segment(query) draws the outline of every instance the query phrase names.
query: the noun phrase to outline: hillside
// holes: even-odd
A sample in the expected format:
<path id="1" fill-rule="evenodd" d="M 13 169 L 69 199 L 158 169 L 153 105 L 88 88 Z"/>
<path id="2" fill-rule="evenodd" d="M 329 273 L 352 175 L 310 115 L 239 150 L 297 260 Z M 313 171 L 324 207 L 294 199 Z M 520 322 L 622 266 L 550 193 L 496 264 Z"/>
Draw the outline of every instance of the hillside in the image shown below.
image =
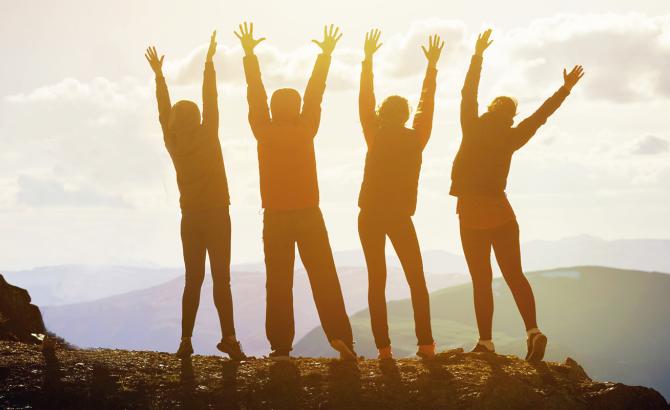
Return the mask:
<path id="1" fill-rule="evenodd" d="M 0 398 L 0 407 L 8 408 L 101 409 L 188 408 L 287 409 L 408 409 L 459 408 L 638 409 L 670 409 L 660 394 L 647 388 L 592 381 L 578 364 L 569 358 L 565 364 L 547 363 L 531 365 L 515 357 L 447 352 L 430 364 L 407 358 L 385 366 L 371 360 L 360 361 L 358 365 L 325 359 L 299 359 L 292 362 L 274 363 L 262 358 L 237 363 L 210 356 L 196 356 L 191 362 L 183 363 L 166 353 L 111 350 L 61 350 L 45 364 L 39 346 L 0 341 L 0 382 L 4 386 Z"/>
<path id="2" fill-rule="evenodd" d="M 670 330 L 667 326 L 667 318 L 670 313 L 670 275 L 665 274 L 594 267 L 576 267 L 531 273 L 527 276 L 533 286 L 538 303 L 538 317 L 540 326 L 549 337 L 547 360 L 561 360 L 566 357 L 573 357 L 585 366 L 594 377 L 603 380 L 615 380 L 654 387 L 670 398 L 670 358 L 666 355 L 670 344 Z M 431 294 L 432 323 L 435 338 L 440 348 L 464 347 L 469 349 L 477 339 L 471 285 L 467 284 L 443 289 Z M 525 354 L 525 334 L 522 322 L 507 286 L 502 279 L 494 279 L 495 310 L 494 319 L 494 337 L 498 353 L 521 355 Z M 412 355 L 416 349 L 410 300 L 389 302 L 389 321 L 394 350 L 399 357 Z M 374 358 L 375 350 L 370 328 L 368 312 L 366 308 L 351 317 L 358 353 Z M 316 328 L 296 344 L 294 353 L 309 356 L 327 356 L 332 354 L 320 328 Z"/>

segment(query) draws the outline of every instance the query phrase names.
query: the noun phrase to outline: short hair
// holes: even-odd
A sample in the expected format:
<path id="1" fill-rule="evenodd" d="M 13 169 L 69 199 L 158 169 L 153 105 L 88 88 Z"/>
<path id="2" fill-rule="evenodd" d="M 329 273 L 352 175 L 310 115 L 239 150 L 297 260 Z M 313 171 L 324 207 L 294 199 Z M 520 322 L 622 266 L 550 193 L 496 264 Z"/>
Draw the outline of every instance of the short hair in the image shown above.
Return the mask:
<path id="1" fill-rule="evenodd" d="M 399 125 L 403 125 L 408 121 L 410 114 L 410 108 L 408 100 L 405 98 L 397 95 L 393 95 L 386 98 L 379 107 L 377 113 L 380 124 Z"/>
<path id="2" fill-rule="evenodd" d="M 488 106 L 488 112 L 493 113 L 499 114 L 503 116 L 512 118 L 517 115 L 517 111 L 518 103 L 516 99 L 512 97 L 506 96 L 497 96 Z"/>

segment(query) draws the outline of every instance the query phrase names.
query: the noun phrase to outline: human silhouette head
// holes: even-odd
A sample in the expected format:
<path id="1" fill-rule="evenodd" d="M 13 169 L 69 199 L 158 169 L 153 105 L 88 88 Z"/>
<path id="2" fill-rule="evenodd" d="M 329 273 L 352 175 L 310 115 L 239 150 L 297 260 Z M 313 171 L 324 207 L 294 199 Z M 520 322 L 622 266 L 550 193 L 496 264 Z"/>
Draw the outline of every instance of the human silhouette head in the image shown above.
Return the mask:
<path id="1" fill-rule="evenodd" d="M 516 99 L 506 96 L 499 96 L 494 99 L 488 106 L 488 113 L 498 120 L 510 126 L 514 123 L 514 118 L 517 114 L 517 108 L 518 104 Z"/>
<path id="2" fill-rule="evenodd" d="M 191 135 L 201 125 L 201 116 L 200 111 L 196 103 L 188 100 L 181 100 L 174 104 L 171 110 L 169 123 L 168 126 L 169 132 L 176 135 Z"/>
<path id="3" fill-rule="evenodd" d="M 275 91 L 272 96 L 271 101 L 271 110 L 273 121 L 288 123 L 293 123 L 297 121 L 300 114 L 301 102 L 301 98 L 300 94 L 297 90 L 289 88 L 283 88 Z"/>
<path id="4" fill-rule="evenodd" d="M 383 101 L 378 110 L 378 115 L 379 121 L 382 126 L 401 127 L 405 125 L 410 115 L 410 109 L 408 100 L 400 96 L 395 95 L 388 97 Z"/>

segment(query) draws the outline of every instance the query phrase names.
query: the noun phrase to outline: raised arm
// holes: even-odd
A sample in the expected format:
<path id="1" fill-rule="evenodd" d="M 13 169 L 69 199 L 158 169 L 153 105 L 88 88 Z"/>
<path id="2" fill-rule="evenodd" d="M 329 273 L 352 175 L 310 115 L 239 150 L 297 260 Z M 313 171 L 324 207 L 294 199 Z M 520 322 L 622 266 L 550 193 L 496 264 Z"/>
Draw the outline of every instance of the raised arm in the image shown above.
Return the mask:
<path id="1" fill-rule="evenodd" d="M 308 128 L 309 132 L 313 137 L 317 133 L 320 121 L 321 111 L 321 104 L 325 90 L 327 77 L 330 65 L 332 52 L 342 35 L 339 31 L 339 27 L 334 27 L 331 23 L 330 28 L 324 26 L 324 38 L 322 42 L 315 40 L 311 40 L 321 48 L 322 52 L 317 58 L 312 74 L 309 80 L 304 94 L 301 118 L 302 123 Z"/>
<path id="2" fill-rule="evenodd" d="M 428 63 L 426 72 L 422 87 L 421 95 L 415 118 L 414 116 L 413 127 L 421 143 L 422 148 L 426 146 L 431 134 L 434 111 L 434 101 L 436 89 L 437 63 L 441 55 L 444 43 L 438 35 L 429 37 L 429 46 L 427 50 L 423 45 L 422 49 L 427 59 Z"/>
<path id="3" fill-rule="evenodd" d="M 364 46 L 365 59 L 362 64 L 362 68 L 360 81 L 359 102 L 359 116 L 365 140 L 369 149 L 372 146 L 377 127 L 377 116 L 375 111 L 376 101 L 374 90 L 373 61 L 373 54 L 383 45 L 379 42 L 381 31 L 375 29 L 366 34 Z"/>
<path id="4" fill-rule="evenodd" d="M 476 122 L 479 116 L 477 96 L 482 66 L 484 51 L 490 46 L 493 41 L 489 41 L 492 30 L 488 29 L 483 33 L 479 35 L 476 43 L 474 56 L 472 56 L 470 66 L 468 70 L 462 92 L 461 111 L 460 115 L 461 119 L 461 125 L 464 133 L 472 127 Z"/>
<path id="5" fill-rule="evenodd" d="M 155 75 L 156 89 L 156 97 L 158 105 L 159 119 L 163 133 L 164 138 L 166 145 L 168 142 L 168 126 L 171 109 L 171 104 L 168 89 L 162 70 L 162 66 L 165 56 L 163 55 L 159 58 L 156 50 L 153 46 L 146 49 L 145 57 Z"/>
<path id="6" fill-rule="evenodd" d="M 216 40 L 216 31 L 214 31 L 211 36 L 205 64 L 203 79 L 202 92 L 203 106 L 202 121 L 203 127 L 214 130 L 218 130 L 219 120 L 217 84 L 216 83 L 216 75 L 213 63 L 213 55 L 215 54 L 217 45 Z"/>
<path id="7" fill-rule="evenodd" d="M 266 38 L 253 39 L 253 23 L 245 23 L 239 25 L 239 32 L 234 33 L 240 41 L 245 54 L 243 61 L 245 74 L 247 85 L 247 98 L 249 106 L 249 111 L 248 118 L 253 133 L 256 138 L 260 138 L 264 131 L 271 124 L 271 119 L 267 99 L 267 94 L 261 78 L 261 73 L 258 60 L 254 52 L 255 47 Z"/>
<path id="8" fill-rule="evenodd" d="M 570 73 L 563 69 L 564 84 L 531 115 L 520 123 L 515 129 L 513 141 L 514 149 L 518 149 L 525 145 L 535 134 L 537 131 L 560 106 L 570 93 L 572 89 L 584 75 L 583 67 L 578 65 L 574 67 Z"/>

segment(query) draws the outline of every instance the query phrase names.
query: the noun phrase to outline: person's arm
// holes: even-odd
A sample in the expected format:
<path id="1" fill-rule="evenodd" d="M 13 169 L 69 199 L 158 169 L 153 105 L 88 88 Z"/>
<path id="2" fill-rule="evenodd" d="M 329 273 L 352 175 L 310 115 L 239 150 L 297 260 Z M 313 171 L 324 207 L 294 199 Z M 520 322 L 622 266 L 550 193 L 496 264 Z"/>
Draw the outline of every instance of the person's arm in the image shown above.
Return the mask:
<path id="1" fill-rule="evenodd" d="M 159 114 L 159 121 L 161 125 L 165 143 L 168 144 L 168 128 L 171 106 L 168 89 L 162 70 L 162 66 L 165 56 L 163 55 L 159 58 L 156 50 L 153 46 L 146 49 L 145 57 L 155 75 L 156 89 L 156 96 Z"/>
<path id="2" fill-rule="evenodd" d="M 563 74 L 564 76 L 564 84 L 531 115 L 520 123 L 514 130 L 512 143 L 515 150 L 522 147 L 534 136 L 537 131 L 560 106 L 565 100 L 576 83 L 581 79 L 584 74 L 582 66 L 575 66 L 569 75 L 564 68 Z"/>
<path id="3" fill-rule="evenodd" d="M 254 135 L 257 139 L 263 134 L 263 130 L 270 126 L 271 120 L 267 99 L 267 94 L 262 81 L 260 67 L 257 57 L 254 53 L 255 47 L 266 38 L 253 39 L 253 23 L 247 24 L 245 21 L 244 25 L 239 25 L 240 32 L 234 33 L 240 41 L 245 53 L 243 60 L 244 69 L 247 86 L 247 97 L 249 108 L 248 119 Z"/>
<path id="4" fill-rule="evenodd" d="M 475 48 L 475 52 L 471 59 L 471 62 L 467 73 L 462 91 L 462 98 L 460 112 L 461 125 L 464 133 L 474 125 L 479 117 L 478 106 L 478 92 L 484 52 L 490 45 L 494 41 L 489 41 L 492 30 L 490 29 L 478 36 Z"/>
<path id="5" fill-rule="evenodd" d="M 213 56 L 216 50 L 216 31 L 214 31 L 210 39 L 210 43 L 206 59 L 203 77 L 202 94 L 203 103 L 202 122 L 203 127 L 216 131 L 218 130 L 219 121 L 218 98 L 216 79 L 216 74 L 213 63 Z"/>
<path id="6" fill-rule="evenodd" d="M 378 43 L 381 33 L 379 30 L 373 30 L 366 34 L 364 46 L 365 58 L 362 64 L 362 68 L 360 80 L 359 103 L 359 116 L 365 140 L 369 149 L 372 146 L 377 127 L 377 116 L 375 111 L 376 101 L 374 90 L 373 59 L 374 53 L 380 48 L 382 44 Z"/>
<path id="7" fill-rule="evenodd" d="M 320 42 L 316 40 L 311 40 L 321 48 L 322 52 L 317 58 L 312 74 L 305 90 L 301 115 L 301 122 L 309 131 L 312 136 L 315 136 L 319 128 L 321 113 L 321 104 L 325 90 L 327 77 L 330 65 L 332 52 L 342 35 L 339 31 L 339 28 L 332 25 L 329 28 L 324 26 L 324 40 Z"/>
<path id="8" fill-rule="evenodd" d="M 426 72 L 422 86 L 422 90 L 420 99 L 413 123 L 413 128 L 417 134 L 423 149 L 426 145 L 431 135 L 434 112 L 434 101 L 436 89 L 437 66 L 444 44 L 439 36 L 435 35 L 429 38 L 429 46 L 428 50 L 422 45 L 422 49 L 428 61 Z"/>

